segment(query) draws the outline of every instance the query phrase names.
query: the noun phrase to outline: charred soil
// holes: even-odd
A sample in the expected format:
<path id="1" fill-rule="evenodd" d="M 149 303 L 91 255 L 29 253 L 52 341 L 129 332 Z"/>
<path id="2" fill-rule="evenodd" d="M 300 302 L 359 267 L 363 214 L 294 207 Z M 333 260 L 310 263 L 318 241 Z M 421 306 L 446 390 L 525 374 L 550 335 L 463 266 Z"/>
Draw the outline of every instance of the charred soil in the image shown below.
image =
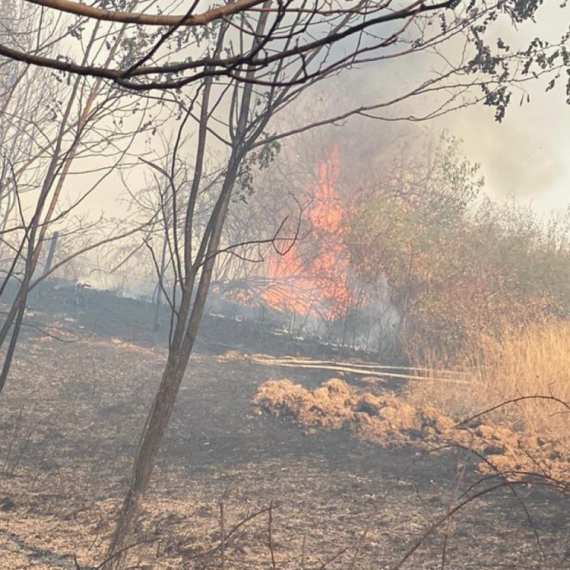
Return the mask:
<path id="1" fill-rule="evenodd" d="M 192 358 L 138 529 L 138 543 L 131 551 L 131 566 L 145 569 L 272 568 L 272 554 L 277 568 L 395 568 L 406 552 L 456 503 L 499 482 L 491 474 L 482 482 L 478 457 L 457 448 L 435 451 L 405 440 L 381 446 L 371 438 L 360 438 L 345 420 L 328 425 L 299 426 L 291 417 L 266 414 L 252 402 L 264 382 L 286 378 L 311 393 L 335 374 L 325 371 L 262 365 L 245 352 L 243 329 L 237 323 L 226 324 L 221 345 L 216 345 L 214 333 L 206 328 L 200 350 Z M 2 569 L 93 568 L 100 563 L 130 473 L 138 439 L 166 357 L 163 340 L 152 335 L 147 316 L 121 318 L 122 301 L 99 299 L 98 303 L 73 311 L 55 303 L 29 316 L 40 330 L 28 327 L 0 405 L 0 549 Z M 564 494 L 550 488 L 521 481 L 482 495 L 440 524 L 402 567 L 471 569 L 492 568 L 570 568 L 569 503 Z M 372 417 L 378 401 L 361 397 L 353 410 Z M 358 379 L 346 373 L 334 389 L 352 391 Z M 406 421 L 400 408 L 393 421 Z M 234 334 L 239 350 L 230 350 Z M 331 418 L 343 410 L 332 408 Z"/>

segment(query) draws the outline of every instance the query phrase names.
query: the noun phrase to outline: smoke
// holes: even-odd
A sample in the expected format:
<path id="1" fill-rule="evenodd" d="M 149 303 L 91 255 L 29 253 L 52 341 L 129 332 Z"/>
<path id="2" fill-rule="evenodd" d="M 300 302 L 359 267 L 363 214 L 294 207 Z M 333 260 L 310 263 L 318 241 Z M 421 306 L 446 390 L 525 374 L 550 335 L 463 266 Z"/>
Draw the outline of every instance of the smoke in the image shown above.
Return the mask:
<path id="1" fill-rule="evenodd" d="M 491 109 L 484 107 L 473 107 L 446 118 L 441 125 L 463 140 L 463 149 L 468 159 L 481 164 L 481 169 L 486 181 L 486 192 L 493 197 L 500 199 L 511 198 L 535 202 L 538 208 L 557 208 L 567 201 L 566 188 L 570 175 L 570 169 L 565 158 L 570 144 L 570 136 L 567 130 L 559 128 L 570 120 L 570 109 L 556 93 L 547 94 L 541 93 L 536 89 L 529 102 L 521 106 L 512 105 L 502 123 L 496 123 Z"/>
<path id="2" fill-rule="evenodd" d="M 411 156 L 422 152 L 422 147 L 430 137 L 435 141 L 444 129 L 463 141 L 463 151 L 468 160 L 479 163 L 486 181 L 485 192 L 496 200 L 515 199 L 532 204 L 539 211 L 564 208 L 570 200 L 567 188 L 570 178 L 570 166 L 566 158 L 570 148 L 570 131 L 564 127 L 570 123 L 570 107 L 566 102 L 564 75 L 554 91 L 544 92 L 552 75 L 513 86 L 511 103 L 501 124 L 496 122 L 493 109 L 480 103 L 456 111 L 432 121 L 395 123 L 369 120 L 350 120 L 343 128 L 342 137 L 349 142 L 345 152 L 354 155 L 354 164 L 367 165 L 367 173 L 375 163 L 380 173 L 391 150 L 406 148 Z M 414 57 L 371 64 L 345 74 L 331 92 L 336 107 L 346 108 L 369 104 L 410 90 L 430 76 L 430 71 L 441 63 L 437 57 L 424 53 Z M 539 21 L 526 23 L 516 28 L 506 19 L 494 26 L 494 34 L 516 48 L 524 49 L 536 36 L 555 44 L 566 30 L 567 19 L 557 2 L 541 7 Z M 438 97 L 445 97 L 445 92 L 422 98 L 415 98 L 380 113 L 386 118 L 410 115 L 422 117 L 437 107 Z M 456 54 L 462 51 L 462 40 L 459 36 L 444 47 L 446 59 L 453 61 Z M 478 88 L 470 95 L 479 97 L 483 94 Z M 393 144 L 397 138 L 401 144 Z"/>

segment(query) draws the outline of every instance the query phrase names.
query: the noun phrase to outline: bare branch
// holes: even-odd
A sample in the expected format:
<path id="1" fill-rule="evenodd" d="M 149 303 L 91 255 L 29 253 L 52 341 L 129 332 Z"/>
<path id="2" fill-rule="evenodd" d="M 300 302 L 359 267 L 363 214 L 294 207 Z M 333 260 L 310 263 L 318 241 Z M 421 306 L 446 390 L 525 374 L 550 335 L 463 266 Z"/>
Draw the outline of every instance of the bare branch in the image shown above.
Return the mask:
<path id="1" fill-rule="evenodd" d="M 126 24 L 136 24 L 148 26 L 203 26 L 209 23 L 247 10 L 257 5 L 262 4 L 264 0 L 238 0 L 234 2 L 228 2 L 224 5 L 210 9 L 200 14 L 172 15 L 156 15 L 141 13 L 114 11 L 95 7 L 68 0 L 25 0 L 29 3 L 96 20 L 115 22 Z"/>

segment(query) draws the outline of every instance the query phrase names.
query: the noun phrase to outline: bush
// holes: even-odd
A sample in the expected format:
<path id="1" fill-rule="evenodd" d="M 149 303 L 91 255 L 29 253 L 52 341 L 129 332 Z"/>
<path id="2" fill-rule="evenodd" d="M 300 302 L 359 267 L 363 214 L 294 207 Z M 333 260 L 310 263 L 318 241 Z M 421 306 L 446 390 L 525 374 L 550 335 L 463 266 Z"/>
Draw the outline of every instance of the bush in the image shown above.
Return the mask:
<path id="1" fill-rule="evenodd" d="M 498 206 L 479 196 L 483 183 L 478 176 L 478 167 L 459 157 L 458 142 L 444 137 L 440 148 L 433 160 L 417 165 L 404 175 L 400 172 L 392 176 L 355 211 L 348 234 L 353 267 L 363 282 L 372 283 L 387 279 L 391 301 L 401 316 L 399 335 L 402 345 L 413 361 L 425 362 L 433 359 L 441 365 L 454 364 L 467 353 L 482 331 L 496 338 L 507 327 L 520 328 L 545 318 L 567 319 L 570 309 L 570 218 L 566 215 L 542 220 L 529 209 L 513 204 Z"/>

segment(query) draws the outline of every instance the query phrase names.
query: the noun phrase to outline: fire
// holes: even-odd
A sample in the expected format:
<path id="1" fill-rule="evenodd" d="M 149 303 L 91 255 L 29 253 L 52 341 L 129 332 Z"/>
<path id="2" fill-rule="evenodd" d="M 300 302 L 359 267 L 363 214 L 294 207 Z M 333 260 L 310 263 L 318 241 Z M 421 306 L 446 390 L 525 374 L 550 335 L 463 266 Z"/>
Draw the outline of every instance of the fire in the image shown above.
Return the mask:
<path id="1" fill-rule="evenodd" d="M 344 213 L 336 189 L 338 185 L 340 154 L 338 148 L 334 148 L 326 159 L 317 165 L 315 171 L 317 181 L 311 192 L 313 199 L 308 209 L 307 213 L 312 229 L 310 236 L 305 240 L 296 243 L 283 255 L 275 254 L 268 260 L 267 267 L 268 287 L 260 293 L 261 300 L 276 310 L 290 312 L 308 317 L 314 315 L 329 321 L 338 320 L 346 314 L 350 299 L 348 280 L 350 259 L 349 252 L 343 241 L 343 221 Z"/>

